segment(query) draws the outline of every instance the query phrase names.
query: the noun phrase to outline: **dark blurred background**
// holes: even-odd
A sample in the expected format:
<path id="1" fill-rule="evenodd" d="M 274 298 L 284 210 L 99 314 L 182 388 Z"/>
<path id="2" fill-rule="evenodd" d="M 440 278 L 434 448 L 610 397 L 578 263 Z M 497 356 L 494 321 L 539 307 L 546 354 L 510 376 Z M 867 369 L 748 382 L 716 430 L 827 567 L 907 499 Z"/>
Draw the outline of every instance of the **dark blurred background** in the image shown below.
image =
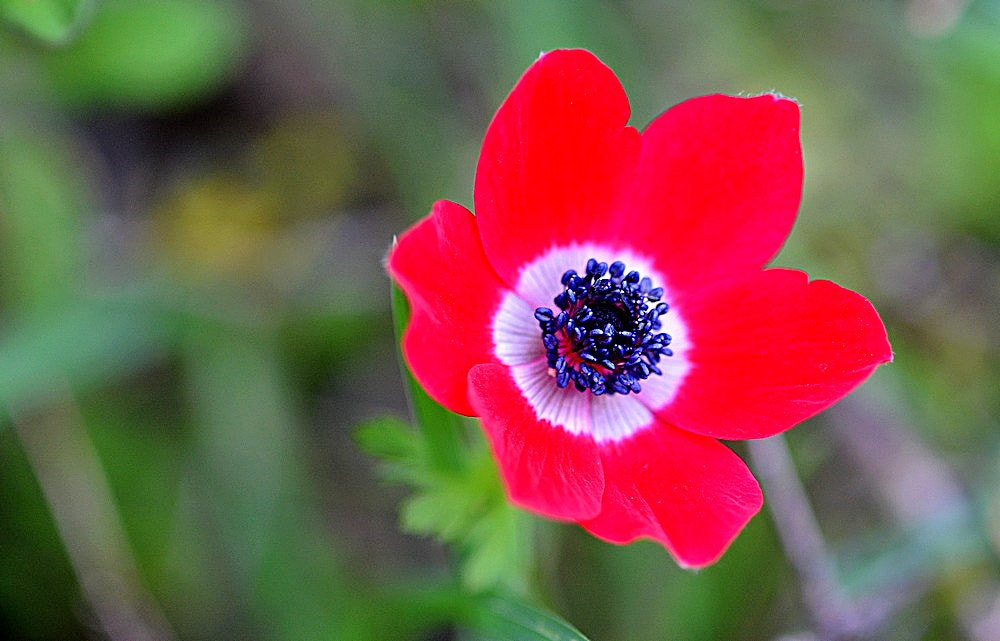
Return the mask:
<path id="1" fill-rule="evenodd" d="M 470 206 L 478 146 L 494 110 L 541 50 L 588 47 L 618 73 L 632 100 L 634 125 L 642 127 L 669 105 L 699 94 L 777 91 L 800 101 L 807 182 L 799 221 L 777 262 L 865 293 L 884 317 L 896 357 L 850 399 L 788 434 L 788 444 L 828 545 L 825 565 L 838 593 L 816 595 L 816 583 L 789 564 L 766 507 L 716 567 L 685 573 L 657 545 L 607 546 L 569 525 L 542 524 L 536 582 L 542 602 L 596 640 L 810 639 L 836 637 L 1000 640 L 1000 1 L 984 0 L 675 2 L 633 1 L 260 0 L 242 3 L 207 0 L 0 0 L 0 631 L 15 639 L 460 639 L 420 588 L 450 574 L 451 552 L 431 539 L 401 533 L 396 514 L 405 490 L 383 484 L 352 436 L 357 423 L 381 415 L 407 416 L 381 260 L 392 238 L 445 197 Z M 840 599 L 858 626 L 823 625 L 822 604 Z"/>

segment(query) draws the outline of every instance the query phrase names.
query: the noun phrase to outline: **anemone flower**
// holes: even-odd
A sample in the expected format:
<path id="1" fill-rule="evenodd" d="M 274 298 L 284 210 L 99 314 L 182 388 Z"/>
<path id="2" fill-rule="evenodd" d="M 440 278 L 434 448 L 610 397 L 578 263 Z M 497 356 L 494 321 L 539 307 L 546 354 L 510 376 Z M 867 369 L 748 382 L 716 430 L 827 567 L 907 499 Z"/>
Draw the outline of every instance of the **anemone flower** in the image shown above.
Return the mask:
<path id="1" fill-rule="evenodd" d="M 683 567 L 699 567 L 715 562 L 763 502 L 760 487 L 742 460 L 720 440 L 757 439 L 783 432 L 841 399 L 892 356 L 885 329 L 872 305 L 861 295 L 798 271 L 764 267 L 780 249 L 796 218 L 803 180 L 797 103 L 780 96 L 734 97 L 715 95 L 692 99 L 667 110 L 641 132 L 627 125 L 631 108 L 615 74 L 588 51 L 564 50 L 543 54 L 525 73 L 494 117 L 483 142 L 475 179 L 474 214 L 449 200 L 436 203 L 430 214 L 401 236 L 389 255 L 388 268 L 411 302 L 412 318 L 403 339 L 404 359 L 431 397 L 457 413 L 479 417 L 512 502 L 549 518 L 576 522 L 597 537 L 617 544 L 648 537 L 661 543 Z"/>

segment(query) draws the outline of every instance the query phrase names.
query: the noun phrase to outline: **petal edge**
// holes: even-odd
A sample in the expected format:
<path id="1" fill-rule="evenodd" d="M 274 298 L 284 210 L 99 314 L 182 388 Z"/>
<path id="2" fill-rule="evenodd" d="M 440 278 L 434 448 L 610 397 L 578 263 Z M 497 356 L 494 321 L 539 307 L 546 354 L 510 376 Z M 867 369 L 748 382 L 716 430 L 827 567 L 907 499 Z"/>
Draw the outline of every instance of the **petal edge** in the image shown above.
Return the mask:
<path id="1" fill-rule="evenodd" d="M 533 411 L 514 382 L 506 365 L 485 364 L 473 368 L 469 376 L 471 398 L 490 443 L 510 498 L 516 504 L 551 518 L 574 521 L 595 517 L 600 510 L 604 485 L 604 474 L 597 446 L 589 436 L 571 434 L 546 420 L 538 420 Z"/>
<path id="2" fill-rule="evenodd" d="M 861 384 L 880 364 L 891 361 L 892 354 L 883 323 L 871 303 L 861 295 L 824 280 L 809 281 L 806 274 L 797 270 L 767 269 L 730 283 L 687 301 L 682 309 L 689 326 L 692 348 L 686 353 L 693 366 L 671 403 L 655 410 L 660 419 L 701 435 L 730 440 L 767 437 L 784 431 L 824 410 Z"/>
<path id="3" fill-rule="evenodd" d="M 486 252 L 500 275 L 513 287 L 517 286 L 522 266 L 550 250 L 556 238 L 563 242 L 600 240 L 606 237 L 607 217 L 620 209 L 620 201 L 634 177 L 639 151 L 639 133 L 626 125 L 631 111 L 626 94 L 614 72 L 587 50 L 557 50 L 542 55 L 519 80 L 494 117 L 484 137 L 475 179 L 475 206 Z"/>
<path id="4" fill-rule="evenodd" d="M 430 214 L 402 235 L 387 257 L 387 269 L 406 294 L 411 306 L 411 317 L 402 340 L 404 357 L 417 379 L 433 399 L 455 412 L 466 415 L 474 414 L 468 398 L 467 379 L 469 370 L 477 364 L 495 362 L 491 329 L 483 319 L 492 317 L 506 288 L 487 261 L 482 248 L 475 217 L 461 205 L 447 201 L 438 201 Z"/>
<path id="5" fill-rule="evenodd" d="M 695 568 L 709 565 L 718 560 L 746 524 L 762 508 L 763 496 L 758 484 L 743 461 L 724 445 L 712 439 L 691 434 L 664 424 L 657 424 L 626 441 L 602 447 L 602 458 L 607 479 L 601 514 L 593 519 L 580 524 L 597 537 L 613 543 L 624 544 L 640 538 L 650 538 L 662 544 L 682 567 Z"/>
<path id="6" fill-rule="evenodd" d="M 634 205 L 636 219 L 663 221 L 668 233 L 639 241 L 669 243 L 670 252 L 654 252 L 655 246 L 647 249 L 658 258 L 657 266 L 669 277 L 671 288 L 687 290 L 747 269 L 759 269 L 778 252 L 794 224 L 802 191 L 803 168 L 799 138 L 799 107 L 794 101 L 770 94 L 750 98 L 716 95 L 690 99 L 666 110 L 644 130 Z"/>

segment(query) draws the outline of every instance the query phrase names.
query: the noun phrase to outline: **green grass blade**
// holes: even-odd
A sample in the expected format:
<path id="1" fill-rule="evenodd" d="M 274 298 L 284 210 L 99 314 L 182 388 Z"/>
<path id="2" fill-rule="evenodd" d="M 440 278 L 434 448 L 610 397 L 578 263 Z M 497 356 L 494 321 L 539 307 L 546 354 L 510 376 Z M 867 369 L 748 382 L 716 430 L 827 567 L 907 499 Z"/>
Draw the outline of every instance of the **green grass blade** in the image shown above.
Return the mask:
<path id="1" fill-rule="evenodd" d="M 495 595 L 478 600 L 465 623 L 478 641 L 589 641 L 586 637 L 570 624 L 557 616 L 520 601 L 505 597 Z"/>

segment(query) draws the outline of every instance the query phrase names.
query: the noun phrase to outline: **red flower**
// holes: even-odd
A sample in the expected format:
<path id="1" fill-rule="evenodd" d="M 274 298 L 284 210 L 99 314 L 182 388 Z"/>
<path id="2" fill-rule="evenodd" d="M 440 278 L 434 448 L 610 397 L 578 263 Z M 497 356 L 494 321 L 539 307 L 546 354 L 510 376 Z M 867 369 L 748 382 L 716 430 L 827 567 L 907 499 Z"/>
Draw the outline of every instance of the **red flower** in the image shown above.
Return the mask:
<path id="1" fill-rule="evenodd" d="M 716 95 L 689 100 L 666 111 L 641 133 L 626 124 L 631 109 L 614 73 L 587 51 L 557 51 L 543 55 L 524 75 L 490 123 L 475 174 L 475 216 L 458 204 L 440 200 L 428 216 L 403 235 L 389 256 L 388 269 L 409 297 L 413 316 L 402 343 L 411 370 L 433 398 L 455 412 L 480 417 L 512 502 L 549 517 L 578 522 L 594 535 L 618 544 L 646 536 L 662 543 L 684 567 L 713 563 L 762 504 L 761 489 L 743 462 L 719 440 L 762 438 L 781 432 L 834 404 L 892 356 L 883 324 L 866 298 L 827 281 L 810 281 L 802 271 L 762 268 L 777 252 L 792 227 L 800 199 L 802 172 L 797 103 L 771 94 L 747 99 Z"/>

